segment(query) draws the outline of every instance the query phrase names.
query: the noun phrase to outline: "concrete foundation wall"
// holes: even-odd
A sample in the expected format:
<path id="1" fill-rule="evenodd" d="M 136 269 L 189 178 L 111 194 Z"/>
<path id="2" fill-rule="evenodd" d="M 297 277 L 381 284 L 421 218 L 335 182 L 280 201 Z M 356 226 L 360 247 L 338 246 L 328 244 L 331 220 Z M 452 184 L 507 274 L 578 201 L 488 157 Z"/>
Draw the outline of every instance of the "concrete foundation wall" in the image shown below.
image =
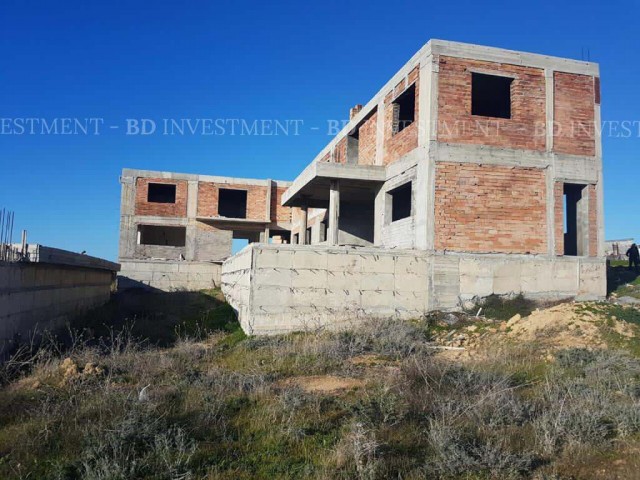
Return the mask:
<path id="1" fill-rule="evenodd" d="M 222 268 L 224 272 L 224 282 L 222 286 L 225 297 L 228 303 L 232 305 L 236 310 L 243 329 L 246 333 L 251 331 L 251 324 L 250 320 L 252 315 L 250 308 L 251 304 L 251 277 L 253 257 L 253 251 L 252 244 L 248 246 L 224 262 Z"/>
<path id="2" fill-rule="evenodd" d="M 62 326 L 69 317 L 80 313 L 90 308 L 101 305 L 109 300 L 115 275 L 112 270 L 44 263 L 0 263 L 0 345 L 4 346 L 18 335 L 28 339 L 30 331 L 56 328 Z"/>
<path id="3" fill-rule="evenodd" d="M 272 334 L 325 326 L 329 324 L 353 322 L 364 318 L 385 317 L 411 318 L 421 315 L 427 308 L 429 270 L 427 259 L 412 252 L 391 252 L 372 248 L 283 246 L 279 247 L 254 243 L 223 264 L 223 291 L 228 301 L 238 312 L 243 329 L 249 334 Z"/>
<path id="4" fill-rule="evenodd" d="M 243 329 L 249 334 L 272 334 L 331 326 L 338 326 L 373 318 L 416 318 L 431 310 L 457 310 L 466 302 L 493 294 L 522 293 L 529 297 L 543 299 L 574 297 L 581 299 L 602 299 L 606 294 L 605 260 L 584 257 L 562 258 L 527 255 L 503 255 L 443 254 L 414 250 L 391 250 L 372 247 L 338 247 L 252 244 L 225 262 L 222 268 L 222 289 L 229 302 L 238 312 Z"/>
<path id="5" fill-rule="evenodd" d="M 186 290 L 191 291 L 215 288 L 221 285 L 221 263 L 197 262 L 159 261 L 130 261 L 122 260 L 121 265 L 121 271 L 118 277 L 118 288 L 122 289 L 139 287 L 156 289 L 164 291 L 175 291 Z"/>

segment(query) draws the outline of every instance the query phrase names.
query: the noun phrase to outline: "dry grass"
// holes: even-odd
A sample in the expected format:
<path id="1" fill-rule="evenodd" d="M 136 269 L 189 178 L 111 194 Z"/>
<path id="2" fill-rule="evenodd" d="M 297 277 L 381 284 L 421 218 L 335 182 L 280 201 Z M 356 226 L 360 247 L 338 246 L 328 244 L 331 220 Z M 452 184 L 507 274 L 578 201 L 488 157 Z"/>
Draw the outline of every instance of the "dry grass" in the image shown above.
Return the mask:
<path id="1" fill-rule="evenodd" d="M 244 338 L 233 321 L 220 317 L 225 308 L 214 296 L 188 305 L 188 319 L 155 327 L 164 334 L 162 345 L 139 339 L 134 327 L 109 331 L 100 339 L 87 335 L 60 343 L 49 343 L 5 366 L 5 386 L 0 392 L 0 479 L 252 479 L 256 478 L 379 479 L 626 478 L 633 478 L 640 438 L 640 362 L 623 344 L 603 350 L 567 349 L 556 351 L 554 362 L 543 362 L 536 344 L 501 345 L 494 354 L 470 363 L 453 362 L 433 353 L 434 326 L 423 322 L 372 321 L 348 332 L 305 333 L 265 338 Z M 329 378 L 332 388 L 306 388 L 322 384 Z M 150 318 L 169 318 L 152 312 Z M 203 319 L 208 326 L 201 326 L 194 319 Z M 170 338 L 165 334 L 172 330 L 179 333 Z M 158 302 L 150 298 L 149 311 Z"/>

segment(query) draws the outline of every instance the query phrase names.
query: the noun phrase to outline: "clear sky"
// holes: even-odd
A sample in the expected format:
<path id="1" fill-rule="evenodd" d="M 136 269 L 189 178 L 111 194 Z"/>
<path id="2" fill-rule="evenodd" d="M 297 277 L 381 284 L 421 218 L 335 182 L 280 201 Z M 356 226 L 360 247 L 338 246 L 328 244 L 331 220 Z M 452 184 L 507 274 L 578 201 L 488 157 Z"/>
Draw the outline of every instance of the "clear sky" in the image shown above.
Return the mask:
<path id="1" fill-rule="evenodd" d="M 0 119 L 104 118 L 99 135 L 86 135 L 75 126 L 57 124 L 58 131 L 77 131 L 78 135 L 42 135 L 42 124 L 35 126 L 36 135 L 22 134 L 13 122 L 0 137 L 0 206 L 16 212 L 16 231 L 26 228 L 31 241 L 112 259 L 117 257 L 120 185 L 118 179 L 123 167 L 256 178 L 293 179 L 329 140 L 327 120 L 348 118 L 348 108 L 366 101 L 431 37 L 579 59 L 600 62 L 602 83 L 602 113 L 604 121 L 640 121 L 640 4 L 637 0 L 597 2 L 388 1 L 256 2 L 191 1 L 57 1 L 3 0 L 0 9 Z M 637 122 L 629 133 L 610 122 L 604 133 L 606 238 L 640 237 L 638 214 L 640 127 Z M 291 127 L 288 135 L 162 135 L 163 118 L 193 118 L 298 121 L 298 136 Z M 155 134 L 126 136 L 126 118 L 148 118 L 158 122 Z"/>

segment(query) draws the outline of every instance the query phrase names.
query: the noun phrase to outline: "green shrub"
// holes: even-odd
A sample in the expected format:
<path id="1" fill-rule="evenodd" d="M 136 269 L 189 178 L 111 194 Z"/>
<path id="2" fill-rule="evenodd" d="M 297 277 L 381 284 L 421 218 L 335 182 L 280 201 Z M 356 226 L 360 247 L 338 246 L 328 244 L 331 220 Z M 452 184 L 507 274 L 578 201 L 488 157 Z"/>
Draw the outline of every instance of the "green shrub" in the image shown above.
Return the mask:
<path id="1" fill-rule="evenodd" d="M 521 294 L 511 298 L 494 295 L 487 297 L 481 301 L 482 313 L 485 317 L 498 320 L 507 320 L 519 313 L 523 317 L 530 315 L 532 311 L 537 307 L 533 300 L 528 299 Z"/>

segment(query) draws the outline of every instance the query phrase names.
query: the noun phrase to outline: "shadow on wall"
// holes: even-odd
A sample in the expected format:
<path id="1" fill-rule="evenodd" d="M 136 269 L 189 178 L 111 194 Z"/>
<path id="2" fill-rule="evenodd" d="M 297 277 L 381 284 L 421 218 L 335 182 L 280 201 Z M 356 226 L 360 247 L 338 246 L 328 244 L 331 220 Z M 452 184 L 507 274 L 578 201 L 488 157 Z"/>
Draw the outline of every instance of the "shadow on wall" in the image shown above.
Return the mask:
<path id="1" fill-rule="evenodd" d="M 108 303 L 75 317 L 67 323 L 65 327 L 49 332 L 38 331 L 29 338 L 16 338 L 11 347 L 1 354 L 4 360 L 16 355 L 27 359 L 41 347 L 49 347 L 59 352 L 63 352 L 83 344 L 108 350 L 118 345 L 122 348 L 132 341 L 144 345 L 166 347 L 172 346 L 180 338 L 204 338 L 214 331 L 236 332 L 243 336 L 234 310 L 225 302 L 219 290 L 192 292 L 183 291 L 175 292 L 150 291 L 147 285 L 144 289 L 131 289 L 115 293 Z"/>
<path id="2" fill-rule="evenodd" d="M 116 293 L 107 304 L 74 319 L 69 325 L 72 331 L 82 331 L 88 341 L 93 342 L 110 337 L 115 332 L 127 331 L 135 340 L 143 340 L 162 347 L 171 346 L 182 336 L 203 338 L 213 331 L 220 330 L 232 332 L 240 328 L 234 310 L 227 304 L 219 290 L 164 292 L 150 289 L 145 285 L 146 289 L 130 289 Z"/>

